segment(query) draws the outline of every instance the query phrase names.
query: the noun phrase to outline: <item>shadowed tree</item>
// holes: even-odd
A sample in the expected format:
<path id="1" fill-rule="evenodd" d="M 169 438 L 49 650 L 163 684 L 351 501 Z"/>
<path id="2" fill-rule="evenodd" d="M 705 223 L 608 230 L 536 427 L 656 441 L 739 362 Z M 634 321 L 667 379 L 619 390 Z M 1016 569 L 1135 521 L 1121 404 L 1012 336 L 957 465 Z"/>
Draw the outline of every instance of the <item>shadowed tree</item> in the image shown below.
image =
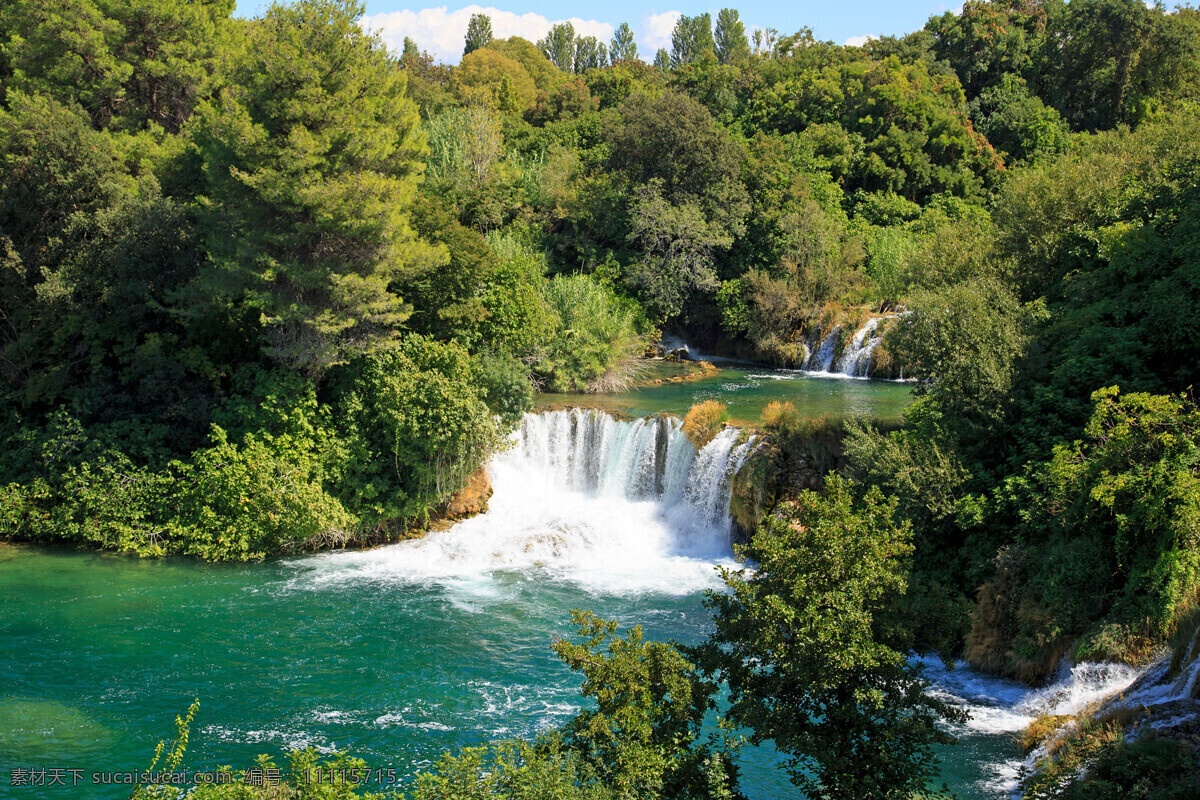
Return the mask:
<path id="1" fill-rule="evenodd" d="M 739 62 L 749 56 L 749 45 L 744 25 L 740 20 L 738 11 L 734 9 L 722 9 L 718 14 L 716 27 L 715 40 L 716 54 L 721 64 L 731 64 Z"/>

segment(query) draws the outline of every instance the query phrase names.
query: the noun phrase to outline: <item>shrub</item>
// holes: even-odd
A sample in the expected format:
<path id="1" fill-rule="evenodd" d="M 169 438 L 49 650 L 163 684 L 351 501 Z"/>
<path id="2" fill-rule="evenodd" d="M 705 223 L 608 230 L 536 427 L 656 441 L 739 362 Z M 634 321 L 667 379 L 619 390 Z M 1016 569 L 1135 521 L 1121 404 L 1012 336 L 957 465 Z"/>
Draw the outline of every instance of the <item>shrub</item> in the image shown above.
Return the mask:
<path id="1" fill-rule="evenodd" d="M 799 423 L 798 411 L 792 402 L 771 401 L 763 410 L 760 418 L 765 428 L 776 431 L 787 431 L 795 429 Z"/>
<path id="2" fill-rule="evenodd" d="M 524 414 L 532 409 L 534 391 L 526 367 L 514 356 L 503 352 L 483 351 L 477 358 L 479 379 L 485 393 L 484 398 L 489 408 L 500 417 L 504 425 L 515 426 Z"/>
<path id="3" fill-rule="evenodd" d="M 346 506 L 363 517 L 364 525 L 409 524 L 424 517 L 431 508 L 464 485 L 499 444 L 499 432 L 495 417 L 484 402 L 485 391 L 477 381 L 477 372 L 466 349 L 455 343 L 440 343 L 412 335 L 396 348 L 358 359 L 335 376 L 339 433 L 342 445 L 336 493 Z"/>
<path id="4" fill-rule="evenodd" d="M 715 400 L 707 400 L 692 406 L 685 417 L 683 424 L 684 433 L 696 448 L 700 449 L 710 442 L 724 427 L 729 418 L 728 410 L 726 405 Z"/>
<path id="5" fill-rule="evenodd" d="M 636 360 L 645 349 L 647 341 L 645 320 L 636 304 L 619 296 L 608 286 L 583 275 L 568 276 L 558 275 L 546 284 L 543 291 L 546 303 L 558 319 L 558 324 L 534 369 L 546 378 L 548 389 L 559 392 L 576 391 L 596 392 L 621 390 L 633 384 L 636 375 Z"/>
<path id="6" fill-rule="evenodd" d="M 166 524 L 168 535 L 185 540 L 173 550 L 215 561 L 255 559 L 270 553 L 306 548 L 332 534 L 338 537 L 358 522 L 321 484 L 322 473 L 318 453 L 285 435 L 276 438 L 249 436 L 240 446 L 230 443 L 221 429 L 214 429 L 214 446 L 195 453 L 192 465 L 181 468 L 177 516 Z"/>

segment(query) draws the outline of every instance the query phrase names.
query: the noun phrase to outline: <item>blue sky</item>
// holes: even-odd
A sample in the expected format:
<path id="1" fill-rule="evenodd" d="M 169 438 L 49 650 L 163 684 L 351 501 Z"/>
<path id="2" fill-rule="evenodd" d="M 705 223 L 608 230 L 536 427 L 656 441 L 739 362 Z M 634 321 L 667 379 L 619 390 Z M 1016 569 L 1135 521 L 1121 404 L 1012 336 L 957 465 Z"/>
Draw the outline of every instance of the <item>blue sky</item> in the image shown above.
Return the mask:
<path id="1" fill-rule="evenodd" d="M 491 15 L 497 36 L 521 35 L 533 41 L 541 37 L 553 21 L 572 20 L 577 30 L 608 40 L 617 25 L 628 21 L 634 30 L 642 59 L 651 60 L 657 47 L 669 47 L 670 30 L 680 14 L 693 15 L 709 11 L 715 16 L 719 6 L 668 0 L 656 6 L 625 0 L 583 4 L 529 0 L 435 5 L 412 0 L 366 0 L 366 25 L 381 32 L 388 44 L 398 47 L 407 35 L 444 62 L 456 63 L 460 56 L 466 25 L 472 13 L 482 12 Z M 747 26 L 773 27 L 786 35 L 808 25 L 818 38 L 843 43 L 857 37 L 908 33 L 921 27 L 930 15 L 959 7 L 959 0 L 841 0 L 837 2 L 817 2 L 813 0 L 747 0 L 730 6 L 738 9 Z M 238 0 L 237 14 L 251 17 L 270 4 L 264 0 Z"/>

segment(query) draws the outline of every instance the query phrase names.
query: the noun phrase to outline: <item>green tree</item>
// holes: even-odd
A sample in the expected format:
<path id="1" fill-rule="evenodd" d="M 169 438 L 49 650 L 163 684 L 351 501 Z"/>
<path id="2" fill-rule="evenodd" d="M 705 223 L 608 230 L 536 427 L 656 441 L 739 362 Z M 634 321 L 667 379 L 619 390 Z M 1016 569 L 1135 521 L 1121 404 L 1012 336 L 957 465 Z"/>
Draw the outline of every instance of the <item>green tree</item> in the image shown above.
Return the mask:
<path id="1" fill-rule="evenodd" d="M 654 61 L 654 66 L 662 72 L 668 72 L 671 68 L 671 61 L 670 56 L 667 50 L 661 47 L 656 53 Z"/>
<path id="2" fill-rule="evenodd" d="M 752 742 L 772 741 L 787 758 L 792 782 L 811 798 L 907 798 L 924 790 L 935 769 L 931 746 L 949 740 L 935 725 L 941 719 L 961 719 L 963 715 L 927 694 L 919 668 L 907 661 L 907 636 L 889 623 L 888 610 L 907 589 L 908 560 L 912 551 L 910 527 L 895 522 L 895 505 L 874 489 L 856 506 L 846 481 L 831 473 L 823 495 L 807 490 L 775 512 L 740 553 L 754 569 L 721 569 L 729 592 L 710 592 L 705 604 L 714 611 L 716 631 L 692 653 L 701 667 L 730 686 L 730 721 L 750 728 Z"/>
<path id="3" fill-rule="evenodd" d="M 742 153 L 734 139 L 718 125 L 706 108 L 687 96 L 672 91 L 656 97 L 632 95 L 619 107 L 619 116 L 607 121 L 603 135 L 610 148 L 609 165 L 622 173 L 632 185 L 643 185 L 656 178 L 660 180 L 662 196 L 673 204 L 699 203 L 706 219 L 728 234 L 735 235 L 741 232 L 749 206 L 746 190 L 740 179 Z"/>
<path id="4" fill-rule="evenodd" d="M 195 135 L 203 156 L 206 181 L 207 243 L 214 264 L 207 283 L 218 293 L 260 311 L 269 355 L 296 368 L 317 371 L 391 339 L 409 310 L 388 288 L 389 282 L 419 262 L 426 250 L 409 227 L 407 212 L 421 174 L 424 146 L 415 105 L 405 95 L 405 76 L 379 39 L 363 32 L 357 23 L 362 5 L 342 0 L 306 0 L 291 6 L 273 6 L 251 29 L 248 55 L 235 66 L 235 83 L 201 109 Z"/>
<path id="5" fill-rule="evenodd" d="M 87 113 L 96 127 L 136 130 L 152 124 L 177 133 L 198 103 L 210 93 L 232 46 L 228 38 L 232 0 L 205 0 L 189 3 L 154 0 L 18 0 L 4 12 L 5 53 L 14 71 L 5 88 L 47 94 L 63 103 L 77 102 Z"/>
<path id="6" fill-rule="evenodd" d="M 632 30 L 627 22 L 622 22 L 615 31 L 609 47 L 609 55 L 611 63 L 615 65 L 623 61 L 631 61 L 638 60 L 638 51 Z"/>
<path id="7" fill-rule="evenodd" d="M 562 732 L 566 745 L 597 770 L 599 779 L 619 798 L 672 797 L 713 798 L 735 798 L 741 795 L 736 791 L 736 771 L 728 744 L 712 741 L 700 744 L 701 727 L 708 711 L 715 708 L 716 684 L 706 681 L 674 645 L 645 641 L 639 625 L 622 637 L 617 636 L 617 624 L 586 612 L 572 611 L 572 620 L 581 642 L 558 640 L 553 646 L 554 652 L 573 670 L 585 676 L 581 693 L 596 702 L 596 709 L 584 711 L 567 723 Z"/>
<path id="8" fill-rule="evenodd" d="M 721 9 L 717 17 L 715 39 L 715 52 L 721 64 L 736 64 L 749 57 L 749 43 L 745 32 L 745 28 L 739 17 L 738 11 L 734 9 Z"/>
<path id="9" fill-rule="evenodd" d="M 971 115 L 977 129 L 1012 165 L 1065 151 L 1069 142 L 1070 131 L 1058 111 L 1030 93 L 1024 80 L 1015 75 L 1005 74 L 997 85 L 986 88 L 969 105 Z"/>
<path id="10" fill-rule="evenodd" d="M 590 69 L 602 68 L 608 65 L 608 53 L 605 45 L 592 36 L 585 37 L 578 37 L 575 41 L 575 49 L 573 61 L 573 68 L 576 73 L 583 73 Z"/>
<path id="11" fill-rule="evenodd" d="M 672 47 L 670 55 L 671 68 L 675 68 L 698 61 L 705 52 L 715 52 L 716 44 L 713 38 L 711 15 L 707 12 L 693 17 L 681 16 L 677 21 L 672 33 Z"/>
<path id="12" fill-rule="evenodd" d="M 718 227 L 709 223 L 700 207 L 694 203 L 672 204 L 663 198 L 661 179 L 652 179 L 650 183 L 639 188 L 630 210 L 631 226 L 628 240 L 641 252 L 641 260 L 631 271 L 630 278 L 650 307 L 660 318 L 668 319 L 679 315 L 695 292 L 716 290 L 719 282 L 713 267 L 713 258 L 716 250 L 729 248 L 733 239 Z"/>
<path id="13" fill-rule="evenodd" d="M 1018 360 L 1030 341 L 1033 323 L 1044 317 L 1044 304 L 1022 306 L 1007 288 L 993 279 L 972 280 L 940 289 L 917 293 L 908 300 L 912 312 L 902 319 L 895 333 L 895 347 L 903 363 L 908 364 L 913 377 L 918 379 L 917 393 L 933 397 L 952 429 L 964 432 L 985 430 L 1001 419 L 1009 402 Z"/>
<path id="14" fill-rule="evenodd" d="M 465 36 L 465 42 L 463 54 L 465 56 L 487 45 L 493 40 L 492 25 L 490 17 L 484 14 L 473 14 L 470 19 Z"/>
<path id="15" fill-rule="evenodd" d="M 1164 5 L 1149 7 L 1138 0 L 1087 0 L 1062 4 L 1047 26 L 1055 35 L 1049 38 L 1034 82 L 1040 96 L 1061 112 L 1077 130 L 1107 130 L 1121 123 L 1137 126 L 1165 102 L 1182 95 L 1193 96 L 1198 74 L 1197 55 L 1200 51 L 1200 28 L 1194 13 L 1167 14 Z"/>
<path id="16" fill-rule="evenodd" d="M 929 20 L 924 29 L 933 36 L 930 62 L 940 60 L 948 62 L 953 68 L 969 97 L 974 98 L 987 88 L 998 84 L 1004 76 L 1028 76 L 1032 71 L 1046 35 L 1049 8 L 1052 12 L 1059 2 L 1016 2 L 984 0 L 969 0 L 963 5 L 960 13 L 946 12 Z"/>
<path id="17" fill-rule="evenodd" d="M 31 288 L 42 280 L 42 270 L 55 264 L 62 255 L 63 235 L 72 218 L 97 213 L 116 201 L 132 187 L 121 163 L 121 154 L 111 138 L 92 130 L 79 108 L 67 106 L 44 95 L 29 95 L 14 89 L 8 93 L 6 108 L 0 109 L 0 234 L 6 236 L 23 266 L 23 283 Z"/>
<path id="18" fill-rule="evenodd" d="M 544 38 L 540 40 L 537 44 L 544 54 L 556 67 L 564 72 L 571 73 L 576 71 L 574 66 L 575 50 L 575 32 L 574 27 L 569 21 L 553 25 Z"/>

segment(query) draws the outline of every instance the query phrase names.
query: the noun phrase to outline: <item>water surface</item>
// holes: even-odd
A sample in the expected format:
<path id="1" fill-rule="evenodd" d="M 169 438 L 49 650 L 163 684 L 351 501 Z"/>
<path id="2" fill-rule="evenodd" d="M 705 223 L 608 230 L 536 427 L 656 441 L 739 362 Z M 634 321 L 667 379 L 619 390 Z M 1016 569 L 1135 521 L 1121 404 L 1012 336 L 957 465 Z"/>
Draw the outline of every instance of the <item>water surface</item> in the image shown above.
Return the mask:
<path id="1" fill-rule="evenodd" d="M 738 362 L 722 362 L 720 371 L 713 375 L 689 381 L 648 386 L 617 394 L 542 394 L 537 397 L 539 407 L 556 404 L 576 404 L 606 408 L 626 414 L 640 416 L 664 412 L 682 415 L 695 403 L 711 399 L 726 403 L 733 423 L 756 424 L 766 403 L 776 400 L 793 402 L 803 418 L 834 417 L 865 415 L 888 421 L 898 421 L 904 408 L 911 403 L 911 384 L 896 381 L 874 380 L 742 364 Z"/>

